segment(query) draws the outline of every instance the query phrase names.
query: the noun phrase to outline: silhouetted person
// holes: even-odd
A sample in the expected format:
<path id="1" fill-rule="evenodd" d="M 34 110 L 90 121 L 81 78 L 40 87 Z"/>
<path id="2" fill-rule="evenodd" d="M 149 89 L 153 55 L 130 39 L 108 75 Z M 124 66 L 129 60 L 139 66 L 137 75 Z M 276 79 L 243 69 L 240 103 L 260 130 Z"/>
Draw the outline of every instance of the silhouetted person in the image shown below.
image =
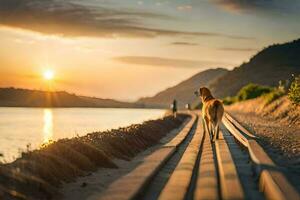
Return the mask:
<path id="1" fill-rule="evenodd" d="M 187 110 L 191 110 L 191 107 L 189 103 L 185 105 L 185 107 Z"/>
<path id="2" fill-rule="evenodd" d="M 178 101 L 174 100 L 172 106 L 173 115 L 176 119 L 177 113 L 177 102 Z"/>

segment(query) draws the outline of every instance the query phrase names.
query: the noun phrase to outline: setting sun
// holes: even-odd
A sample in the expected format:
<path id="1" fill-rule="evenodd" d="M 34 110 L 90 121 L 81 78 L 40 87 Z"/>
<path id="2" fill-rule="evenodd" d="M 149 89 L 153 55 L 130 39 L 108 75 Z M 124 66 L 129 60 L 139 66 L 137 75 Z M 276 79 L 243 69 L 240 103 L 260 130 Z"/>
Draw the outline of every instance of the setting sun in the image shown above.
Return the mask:
<path id="1" fill-rule="evenodd" d="M 43 76 L 46 81 L 47 80 L 52 80 L 54 77 L 54 71 L 49 69 L 47 70 L 43 73 Z"/>

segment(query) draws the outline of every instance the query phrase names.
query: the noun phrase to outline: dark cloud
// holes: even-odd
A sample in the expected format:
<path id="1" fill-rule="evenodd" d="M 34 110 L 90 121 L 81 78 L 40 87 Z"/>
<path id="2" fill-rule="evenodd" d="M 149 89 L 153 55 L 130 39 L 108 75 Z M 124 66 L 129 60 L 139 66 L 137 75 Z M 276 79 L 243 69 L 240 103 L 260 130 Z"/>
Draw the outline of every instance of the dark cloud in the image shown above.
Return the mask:
<path id="1" fill-rule="evenodd" d="M 4 25 L 26 29 L 48 34 L 59 34 L 69 36 L 94 36 L 111 37 L 118 34 L 126 36 L 135 35 L 145 36 L 150 35 L 149 31 L 139 28 L 140 24 L 140 19 L 151 18 L 167 19 L 168 16 L 152 13 L 128 11 L 123 11 L 99 7 L 94 8 L 92 7 L 76 4 L 66 0 L 0 0 L 0 23 Z"/>
<path id="2" fill-rule="evenodd" d="M 271 0 L 215 0 L 216 3 L 222 6 L 227 9 L 234 11 L 249 10 L 255 9 L 268 8 L 273 7 L 273 1 Z"/>
<path id="3" fill-rule="evenodd" d="M 121 10 L 104 7 L 93 7 L 86 5 L 73 3 L 69 0 L 0 0 L 0 25 L 25 29 L 47 34 L 53 34 L 74 37 L 82 36 L 95 37 L 146 37 L 169 36 L 195 36 L 218 37 L 223 37 L 233 39 L 237 39 L 248 40 L 253 38 L 215 33 L 205 32 L 190 32 L 151 28 L 146 26 L 143 22 L 146 19 L 171 20 L 172 17 L 163 14 L 132 10 Z"/>
<path id="4" fill-rule="evenodd" d="M 113 59 L 116 60 L 120 62 L 128 64 L 143 65 L 159 67 L 181 68 L 198 68 L 207 67 L 224 66 L 233 65 L 229 63 L 216 62 L 210 61 L 189 60 L 183 59 L 175 59 L 159 57 L 136 56 L 125 56 L 123 57 L 117 57 Z"/>
<path id="5" fill-rule="evenodd" d="M 212 2 L 217 4 L 229 11 L 236 12 L 245 12 L 258 11 L 269 12 L 290 13 L 295 13 L 299 12 L 300 5 L 300 1 L 298 0 L 291 0 L 287 1 L 281 0 L 211 0 Z"/>
<path id="6" fill-rule="evenodd" d="M 245 52 L 258 51 L 258 49 L 252 48 L 236 48 L 228 47 L 224 47 L 222 48 L 218 48 L 218 50 L 227 51 L 234 51 Z"/>
<path id="7" fill-rule="evenodd" d="M 174 42 L 170 44 L 172 45 L 185 46 L 198 46 L 198 44 L 197 43 L 185 42 Z"/>

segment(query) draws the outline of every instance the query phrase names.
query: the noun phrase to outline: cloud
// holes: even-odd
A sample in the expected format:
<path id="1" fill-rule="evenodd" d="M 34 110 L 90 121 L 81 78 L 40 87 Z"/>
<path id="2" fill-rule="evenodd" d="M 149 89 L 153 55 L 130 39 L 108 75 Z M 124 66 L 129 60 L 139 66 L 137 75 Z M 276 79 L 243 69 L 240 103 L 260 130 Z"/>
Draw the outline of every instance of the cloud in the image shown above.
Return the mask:
<path id="1" fill-rule="evenodd" d="M 198 46 L 198 44 L 197 43 L 185 42 L 174 42 L 170 44 L 172 45 L 185 46 Z"/>
<path id="2" fill-rule="evenodd" d="M 34 44 L 37 42 L 33 40 L 26 40 L 18 38 L 17 39 L 13 39 L 12 41 L 19 44 L 25 44 L 29 45 Z"/>
<path id="3" fill-rule="evenodd" d="M 144 65 L 158 67 L 180 68 L 199 68 L 206 67 L 225 66 L 232 65 L 232 63 L 226 63 L 210 61 L 189 60 L 185 59 L 177 59 L 158 57 L 137 56 L 126 56 L 122 57 L 118 57 L 112 58 L 115 60 L 124 63 L 129 64 L 140 65 Z"/>
<path id="4" fill-rule="evenodd" d="M 218 50 L 227 51 L 234 51 L 247 52 L 254 51 L 258 51 L 258 49 L 252 48 L 236 48 L 228 47 L 224 47 L 222 48 L 218 48 Z"/>
<path id="5" fill-rule="evenodd" d="M 144 36 L 150 35 L 149 31 L 139 27 L 140 23 L 140 19 L 150 18 L 165 19 L 169 19 L 169 17 L 164 15 L 149 12 L 129 11 L 122 11 L 100 7 L 94 8 L 87 6 L 76 4 L 66 0 L 2 0 L 0 3 L 0 12 L 1 24 L 7 26 L 21 28 L 48 34 L 56 34 L 70 36 L 94 36 L 111 37 L 118 34 L 130 36 L 134 34 Z"/>
<path id="6" fill-rule="evenodd" d="M 218 5 L 219 5 L 226 10 L 233 12 L 251 12 L 256 11 L 271 12 L 275 12 L 286 13 L 295 12 L 295 13 L 299 12 L 300 4 L 299 0 L 291 0 L 287 1 L 279 0 L 211 0 L 212 2 L 217 4 Z"/>
<path id="7" fill-rule="evenodd" d="M 148 12 L 144 10 L 116 9 L 101 6 L 93 7 L 87 5 L 75 3 L 69 0 L 0 0 L 0 25 L 5 26 L 24 29 L 46 34 L 67 36 L 68 37 L 135 37 L 151 38 L 161 36 L 185 36 L 208 37 L 223 37 L 231 39 L 237 39 L 248 40 L 253 38 L 249 37 L 221 34 L 222 33 L 200 32 L 191 32 L 163 29 L 155 28 L 147 26 L 144 22 L 151 19 L 162 20 L 172 20 L 172 17 L 163 14 L 152 12 Z"/>
<path id="8" fill-rule="evenodd" d="M 249 10 L 251 10 L 266 7 L 267 9 L 271 1 L 259 0 L 215 0 L 215 2 L 223 8 L 229 11 L 238 12 Z"/>
<path id="9" fill-rule="evenodd" d="M 193 7 L 190 5 L 179 5 L 178 7 L 177 5 L 177 10 L 182 11 L 187 11 L 192 10 Z"/>

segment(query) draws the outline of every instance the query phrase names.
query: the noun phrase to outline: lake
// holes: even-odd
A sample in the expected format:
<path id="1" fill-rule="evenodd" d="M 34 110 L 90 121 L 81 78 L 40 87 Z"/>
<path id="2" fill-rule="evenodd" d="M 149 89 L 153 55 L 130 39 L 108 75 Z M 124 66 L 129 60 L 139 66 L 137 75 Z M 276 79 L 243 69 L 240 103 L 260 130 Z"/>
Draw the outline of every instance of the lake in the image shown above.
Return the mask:
<path id="1" fill-rule="evenodd" d="M 63 138 L 70 138 L 78 135 L 82 136 L 95 131 L 102 131 L 131 125 L 132 124 L 141 123 L 147 120 L 161 118 L 164 114 L 166 110 L 150 109 L 124 109 L 102 108 L 57 108 L 53 109 L 33 108 L 0 108 L 0 153 L 4 155 L 0 157 L 0 161 L 5 162 L 9 162 L 19 157 L 22 151 L 26 150 L 28 145 L 33 149 L 39 148 L 43 144 Z"/>

